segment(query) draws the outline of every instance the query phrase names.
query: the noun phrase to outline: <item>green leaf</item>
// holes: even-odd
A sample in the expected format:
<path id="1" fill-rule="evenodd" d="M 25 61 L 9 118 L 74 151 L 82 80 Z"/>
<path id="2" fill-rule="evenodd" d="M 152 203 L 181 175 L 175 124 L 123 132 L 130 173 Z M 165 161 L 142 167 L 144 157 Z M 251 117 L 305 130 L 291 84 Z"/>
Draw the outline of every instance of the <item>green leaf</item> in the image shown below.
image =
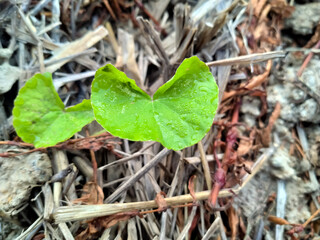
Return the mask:
<path id="1" fill-rule="evenodd" d="M 13 117 L 13 125 L 17 133 L 22 139 L 23 141 L 34 144 L 37 147 L 47 147 L 56 145 L 58 143 L 70 138 L 84 126 L 94 120 L 94 117 L 90 100 L 83 100 L 83 102 L 72 107 L 66 108 L 54 88 L 52 81 L 52 77 L 50 73 L 46 73 L 42 74 L 37 74 L 27 81 L 24 87 L 21 88 L 17 97 L 14 102 Z"/>
<path id="2" fill-rule="evenodd" d="M 137 86 L 134 80 L 128 78 L 125 74 L 109 64 L 99 69 L 96 73 L 95 78 L 92 84 L 92 105 L 96 119 L 107 131 L 116 136 L 136 141 L 143 141 L 152 140 L 160 142 L 167 148 L 177 150 L 190 146 L 201 140 L 210 129 L 218 104 L 218 88 L 212 75 L 208 67 L 196 57 L 192 57 L 184 60 L 177 70 L 175 76 L 169 81 L 158 89 L 152 98 Z"/>

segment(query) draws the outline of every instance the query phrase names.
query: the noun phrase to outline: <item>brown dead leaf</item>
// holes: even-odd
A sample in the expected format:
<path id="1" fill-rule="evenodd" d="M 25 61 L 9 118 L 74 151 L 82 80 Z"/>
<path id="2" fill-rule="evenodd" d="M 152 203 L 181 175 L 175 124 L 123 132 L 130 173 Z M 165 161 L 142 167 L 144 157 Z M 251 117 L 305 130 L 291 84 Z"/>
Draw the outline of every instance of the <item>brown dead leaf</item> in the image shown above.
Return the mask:
<path id="1" fill-rule="evenodd" d="M 177 219 L 177 225 L 179 229 L 180 233 L 183 229 L 184 227 L 184 210 L 183 208 L 179 208 L 178 210 Z"/>
<path id="2" fill-rule="evenodd" d="M 97 204 L 103 204 L 104 195 L 103 191 L 100 186 L 95 183 L 96 182 L 89 182 L 84 185 L 82 195 L 81 197 L 73 201 L 73 203 L 79 203 L 92 205 Z"/>
<path id="3" fill-rule="evenodd" d="M 252 78 L 249 83 L 244 86 L 243 87 L 247 88 L 245 89 L 250 89 L 250 90 L 256 87 L 261 85 L 267 78 L 271 70 L 272 65 L 272 61 L 270 59 L 267 63 L 266 68 L 264 73 L 259 75 Z"/>
<path id="4" fill-rule="evenodd" d="M 87 220 L 88 227 L 75 237 L 76 240 L 85 240 L 96 239 L 97 235 L 99 235 L 105 228 L 109 228 L 117 224 L 117 223 L 121 221 L 125 221 L 133 217 L 137 216 L 142 217 L 137 209 L 133 211 L 125 212 L 123 213 L 119 213 L 108 216 L 96 218 L 92 219 L 88 221 Z"/>
<path id="5" fill-rule="evenodd" d="M 292 228 L 288 231 L 286 232 L 287 234 L 288 235 L 292 238 L 290 239 L 297 240 L 299 239 L 297 238 L 293 235 L 296 235 L 303 231 L 304 229 L 304 228 L 303 224 L 294 224 Z M 302 238 L 298 238 L 300 239 Z"/>
<path id="6" fill-rule="evenodd" d="M 106 217 L 101 217 L 95 220 L 98 222 L 105 228 L 109 228 L 113 226 L 119 222 L 128 220 L 133 217 L 137 216 L 142 217 L 140 214 L 141 213 L 137 210 L 133 210 L 135 211 L 132 211 L 121 213 L 114 214 Z"/>
<path id="7" fill-rule="evenodd" d="M 269 35 L 269 27 L 267 26 L 267 22 L 265 21 L 263 21 L 259 23 L 256 27 L 253 33 L 253 36 L 256 41 L 259 41 L 262 37 L 264 38 Z"/>
<path id="8" fill-rule="evenodd" d="M 267 21 L 268 15 L 271 9 L 271 5 L 269 4 L 265 5 L 265 6 L 262 12 L 261 13 L 259 20 L 259 22 Z"/>
<path id="9" fill-rule="evenodd" d="M 192 175 L 190 179 L 189 180 L 188 187 L 190 194 L 191 195 L 193 199 L 193 203 L 196 203 L 197 201 L 194 188 L 194 180 L 196 177 L 196 175 Z"/>
<path id="10" fill-rule="evenodd" d="M 89 149 L 95 151 L 97 151 L 104 147 L 108 148 L 111 143 L 116 143 L 114 142 L 107 143 L 105 140 L 106 139 L 111 139 L 108 137 L 106 138 L 89 139 L 88 141 L 82 141 L 75 143 L 72 147 L 71 145 L 71 149 Z"/>
<path id="11" fill-rule="evenodd" d="M 317 44 L 317 43 L 320 39 L 320 21 L 316 28 L 314 35 L 312 37 L 304 47 L 305 48 L 311 48 L 315 45 Z"/>
<path id="12" fill-rule="evenodd" d="M 304 159 L 308 158 L 307 157 L 305 153 L 304 152 L 301 142 L 294 129 L 292 129 L 291 132 L 291 136 L 294 141 L 291 145 L 290 143 L 290 154 L 292 154 L 293 156 L 295 149 L 299 155 L 300 154 L 299 158 L 300 157 Z"/>
<path id="13" fill-rule="evenodd" d="M 293 12 L 295 9 L 294 7 L 289 5 L 286 0 L 270 0 L 271 10 L 272 11 L 276 13 L 282 17 L 280 18 L 286 18 L 290 17 Z"/>
<path id="14" fill-rule="evenodd" d="M 161 191 L 162 192 L 157 193 L 155 200 L 158 206 L 158 209 L 156 210 L 161 211 L 166 211 L 168 208 L 168 206 L 166 202 L 164 197 L 166 197 L 166 194 L 165 193 Z"/>
<path id="15" fill-rule="evenodd" d="M 237 155 L 240 157 L 248 153 L 249 153 L 252 148 L 254 139 L 255 139 L 256 130 L 254 128 L 250 133 L 249 138 L 241 138 L 239 144 L 239 146 L 237 150 Z"/>
<path id="16" fill-rule="evenodd" d="M 234 240 L 237 238 L 238 227 L 239 223 L 239 217 L 235 209 L 234 209 L 232 205 L 227 211 L 227 212 L 229 223 L 231 230 L 231 239 Z"/>
<path id="17" fill-rule="evenodd" d="M 237 36 L 236 39 L 236 43 L 239 49 L 239 55 L 245 55 L 247 54 L 246 45 L 245 45 L 242 37 Z"/>
<path id="18" fill-rule="evenodd" d="M 279 103 L 277 103 L 269 119 L 269 123 L 268 123 L 267 127 L 266 127 L 261 130 L 257 130 L 257 132 L 260 137 L 261 145 L 262 143 L 263 147 L 268 147 L 271 141 L 271 134 L 272 128 L 276 120 L 279 118 L 280 114 L 281 107 Z"/>
<path id="19" fill-rule="evenodd" d="M 268 221 L 269 221 L 276 224 L 281 225 L 290 225 L 290 223 L 286 220 L 282 218 L 281 218 L 271 215 L 268 216 Z"/>
<path id="20" fill-rule="evenodd" d="M 36 235 L 31 239 L 34 240 L 40 240 L 45 239 L 45 234 L 43 233 L 41 233 Z"/>
<path id="21" fill-rule="evenodd" d="M 263 10 L 265 5 L 267 1 L 268 0 L 251 0 L 250 2 L 250 6 L 249 4 L 248 9 L 253 9 L 254 13 L 254 17 L 255 15 L 258 19 L 260 15 L 262 10 Z"/>
<path id="22" fill-rule="evenodd" d="M 75 240 L 88 240 L 92 239 L 93 235 L 90 233 L 89 228 L 88 226 L 87 228 L 80 233 L 75 237 Z"/>
<path id="23" fill-rule="evenodd" d="M 115 142 L 116 138 L 111 135 L 112 134 L 107 133 L 103 133 L 98 135 L 92 136 L 88 136 L 84 138 L 72 139 L 70 139 L 62 143 L 58 144 L 54 147 L 64 149 L 78 149 L 76 150 L 83 149 L 89 149 L 95 151 L 96 151 L 104 147 L 108 146 L 108 144 L 118 144 L 121 142 Z"/>
<path id="24" fill-rule="evenodd" d="M 188 232 L 189 238 L 189 239 L 193 239 L 192 238 L 191 236 L 193 232 L 196 228 L 198 224 L 200 217 L 200 215 L 199 210 L 194 217 L 192 221 L 191 225 Z"/>
<path id="25" fill-rule="evenodd" d="M 98 235 L 97 233 L 101 232 L 103 228 L 100 223 L 99 225 L 96 220 L 98 219 L 92 219 L 87 222 L 88 224 L 87 228 L 80 233 L 74 238 L 77 240 L 87 240 L 96 239 L 97 235 Z"/>
<path id="26" fill-rule="evenodd" d="M 234 96 L 243 94 L 247 92 L 247 90 L 252 90 L 256 87 L 260 86 L 267 78 L 268 77 L 271 70 L 272 65 L 272 61 L 270 59 L 267 63 L 266 67 L 265 72 L 259 75 L 255 76 L 247 83 L 245 83 L 241 84 L 239 88 L 235 90 L 232 90 L 228 92 L 224 92 L 222 100 L 223 101 Z"/>
<path id="27" fill-rule="evenodd" d="M 239 227 L 243 234 L 246 234 L 247 230 L 246 224 L 245 223 L 242 217 L 241 218 L 241 214 L 238 215 L 240 215 L 239 218 Z"/>
<path id="28" fill-rule="evenodd" d="M 245 161 L 236 163 L 233 168 L 233 171 L 228 173 L 227 176 L 225 187 L 226 188 L 231 188 L 235 186 L 237 184 L 241 185 L 242 184 L 241 179 L 247 174 L 251 174 L 251 170 L 254 162 L 249 160 L 247 160 Z"/>
<path id="29" fill-rule="evenodd" d="M 117 21 L 117 19 L 115 13 L 114 13 L 112 8 L 107 0 L 103 0 L 103 2 L 107 9 L 113 19 L 113 20 Z"/>
<path id="30" fill-rule="evenodd" d="M 235 164 L 234 169 L 234 173 L 238 181 L 239 181 L 247 174 L 251 174 L 251 170 L 254 163 L 253 161 L 247 160 L 239 164 Z"/>
<path id="31" fill-rule="evenodd" d="M 314 221 L 311 226 L 314 232 L 314 233 L 319 234 L 320 230 L 320 221 L 319 219 L 315 221 Z M 312 214 L 316 212 L 317 210 L 317 208 L 313 201 L 312 201 L 310 205 L 310 210 Z"/>

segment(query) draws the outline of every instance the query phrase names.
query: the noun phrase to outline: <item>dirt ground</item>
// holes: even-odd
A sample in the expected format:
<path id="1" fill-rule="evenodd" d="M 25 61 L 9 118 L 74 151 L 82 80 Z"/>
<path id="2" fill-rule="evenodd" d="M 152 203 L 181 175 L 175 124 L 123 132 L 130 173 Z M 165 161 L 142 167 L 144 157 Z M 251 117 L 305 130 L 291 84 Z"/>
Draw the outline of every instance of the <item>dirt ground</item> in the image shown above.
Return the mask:
<path id="1" fill-rule="evenodd" d="M 0 239 L 162 239 L 320 239 L 320 194 L 319 190 L 320 164 L 319 158 L 320 144 L 320 2 L 303 0 L 296 1 L 276 0 L 220 0 L 186 1 L 152 0 L 148 1 L 104 0 L 93 1 L 87 0 L 1 0 L 0 8 Z M 150 95 L 171 78 L 183 60 L 195 55 L 208 65 L 219 87 L 219 107 L 210 130 L 199 143 L 178 151 L 167 150 L 158 142 L 137 142 L 119 138 L 107 133 L 95 120 L 67 141 L 48 148 L 35 148 L 32 144 L 23 142 L 16 133 L 12 121 L 13 102 L 19 91 L 35 73 L 51 72 L 54 86 L 66 108 L 91 97 L 91 83 L 98 68 L 110 63 L 136 81 L 137 85 Z"/>

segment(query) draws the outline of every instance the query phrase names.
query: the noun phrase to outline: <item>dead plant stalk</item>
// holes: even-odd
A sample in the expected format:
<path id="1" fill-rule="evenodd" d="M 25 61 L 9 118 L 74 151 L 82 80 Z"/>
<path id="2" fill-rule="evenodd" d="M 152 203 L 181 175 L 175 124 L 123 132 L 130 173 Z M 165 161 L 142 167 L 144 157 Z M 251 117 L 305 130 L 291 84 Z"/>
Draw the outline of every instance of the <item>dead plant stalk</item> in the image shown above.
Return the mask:
<path id="1" fill-rule="evenodd" d="M 155 208 L 158 208 L 157 202 L 154 200 L 148 201 L 126 203 L 101 204 L 99 205 L 86 205 L 66 206 L 57 208 L 55 212 L 52 215 L 52 219 L 57 223 L 87 219 L 105 216 L 114 214 L 124 212 L 135 210 L 143 210 Z M 234 188 L 230 189 L 223 189 L 219 191 L 218 197 L 221 198 L 232 196 L 239 193 L 244 186 L 249 182 L 252 177 L 254 177 L 261 168 L 263 164 L 273 153 L 275 151 L 275 147 L 271 147 L 263 153 L 255 163 L 253 167 L 252 174 L 247 174 L 242 180 L 243 184 Z M 165 199 L 168 207 L 172 207 L 188 203 L 192 203 L 195 199 L 189 194 L 178 196 L 166 198 Z M 207 200 L 210 194 L 210 190 L 195 193 L 196 200 L 199 201 L 203 200 Z"/>

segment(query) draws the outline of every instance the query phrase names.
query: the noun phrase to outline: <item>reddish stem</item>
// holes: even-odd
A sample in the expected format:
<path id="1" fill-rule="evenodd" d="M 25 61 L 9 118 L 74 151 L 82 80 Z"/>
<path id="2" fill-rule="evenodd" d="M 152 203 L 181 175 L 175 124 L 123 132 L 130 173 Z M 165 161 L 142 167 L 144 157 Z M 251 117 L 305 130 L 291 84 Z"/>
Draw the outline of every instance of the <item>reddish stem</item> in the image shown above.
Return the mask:
<path id="1" fill-rule="evenodd" d="M 226 146 L 225 153 L 222 162 L 223 169 L 224 169 L 226 173 L 229 163 L 230 165 L 230 159 L 231 153 L 233 149 L 233 146 L 236 142 L 238 136 L 236 127 L 235 126 L 238 122 L 239 117 L 240 105 L 240 101 L 237 101 L 233 112 L 231 123 L 232 127 L 229 130 L 227 134 L 226 141 Z"/>
<path id="2" fill-rule="evenodd" d="M 221 168 L 221 164 L 219 160 L 215 149 L 216 148 L 215 144 L 216 146 L 216 141 L 214 144 L 213 151 L 213 155 L 215 159 L 217 166 L 218 170 L 219 169 Z"/>
<path id="3" fill-rule="evenodd" d="M 215 208 L 215 207 L 217 200 L 219 191 L 223 188 L 226 182 L 226 177 L 228 166 L 229 165 L 231 161 L 230 160 L 231 153 L 233 149 L 232 148 L 235 143 L 237 139 L 237 133 L 235 125 L 238 123 L 240 106 L 240 101 L 238 101 L 235 106 L 232 118 L 231 127 L 227 134 L 226 143 L 226 148 L 225 152 L 224 157 L 221 164 L 218 158 L 215 150 L 216 146 L 215 142 L 213 148 L 213 153 L 216 163 L 217 167 L 214 176 L 214 184 L 209 197 L 209 203 L 210 207 Z"/>
<path id="4" fill-rule="evenodd" d="M 220 189 L 222 189 L 226 182 L 226 178 L 225 171 L 221 168 L 217 168 L 215 173 L 214 180 L 215 182 L 211 191 L 209 198 L 209 204 L 211 208 L 215 208 L 215 207 Z"/>
<path id="5" fill-rule="evenodd" d="M 301 77 L 302 74 L 304 70 L 307 66 L 314 54 L 313 52 L 310 52 L 300 68 L 297 73 L 297 76 L 300 77 Z M 320 46 L 320 39 L 314 47 L 314 49 L 318 49 Z"/>
<path id="6" fill-rule="evenodd" d="M 217 166 L 217 168 L 215 172 L 214 179 L 214 184 L 211 191 L 209 198 L 209 201 L 210 207 L 215 208 L 216 203 L 219 191 L 225 185 L 226 179 L 226 175 L 224 170 L 222 169 L 221 164 L 217 156 L 215 149 L 215 143 L 213 149 L 213 153 Z"/>
<path id="7" fill-rule="evenodd" d="M 177 205 L 171 206 L 168 208 L 175 208 L 190 207 L 197 206 L 197 204 L 191 203 L 187 203 L 189 204 Z M 160 212 L 166 211 L 163 209 L 158 209 L 160 208 L 146 211 L 140 211 L 140 214 L 143 215 L 151 213 Z"/>

